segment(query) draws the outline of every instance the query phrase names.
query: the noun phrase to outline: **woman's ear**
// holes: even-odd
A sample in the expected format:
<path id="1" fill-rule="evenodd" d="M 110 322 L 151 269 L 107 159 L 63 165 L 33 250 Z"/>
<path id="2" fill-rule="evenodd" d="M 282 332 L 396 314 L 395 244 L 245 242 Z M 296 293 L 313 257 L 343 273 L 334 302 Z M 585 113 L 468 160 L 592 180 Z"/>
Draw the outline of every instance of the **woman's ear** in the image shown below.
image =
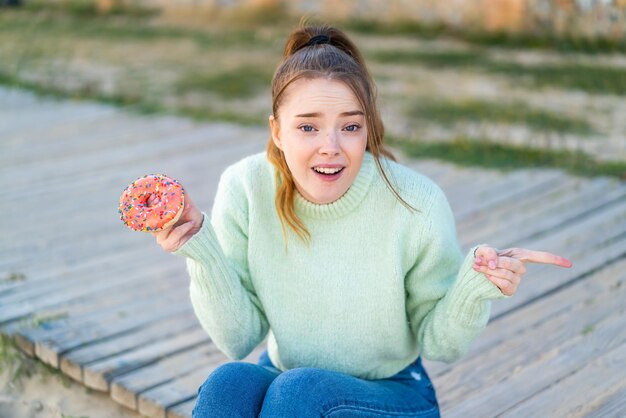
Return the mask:
<path id="1" fill-rule="evenodd" d="M 273 141 L 277 148 L 281 149 L 282 151 L 282 145 L 280 139 L 280 133 L 279 124 L 277 120 L 275 119 L 273 115 L 269 115 L 269 122 L 272 138 Z"/>

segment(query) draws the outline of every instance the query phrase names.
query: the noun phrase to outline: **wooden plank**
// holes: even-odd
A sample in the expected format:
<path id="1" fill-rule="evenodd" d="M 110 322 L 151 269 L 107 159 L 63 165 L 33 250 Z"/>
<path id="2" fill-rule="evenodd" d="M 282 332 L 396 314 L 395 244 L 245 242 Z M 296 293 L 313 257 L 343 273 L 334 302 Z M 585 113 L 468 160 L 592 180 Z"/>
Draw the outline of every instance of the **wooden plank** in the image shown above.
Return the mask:
<path id="1" fill-rule="evenodd" d="M 544 206 L 556 203 L 561 199 L 574 195 L 573 190 L 582 188 L 581 183 L 588 184 L 587 180 L 566 176 L 553 181 L 543 184 L 541 188 L 528 193 L 515 200 L 501 201 L 494 205 L 491 210 L 477 213 L 461 225 L 468 227 L 479 224 L 485 225 L 487 221 L 497 223 L 503 220 L 509 220 L 514 216 L 524 215 L 530 212 L 541 211 Z"/>
<path id="2" fill-rule="evenodd" d="M 31 164 L 35 161 L 45 159 L 48 149 L 53 156 L 60 146 L 64 146 L 67 152 L 71 152 L 70 146 L 76 143 L 76 134 L 82 129 L 82 135 L 89 133 L 84 131 L 88 126 L 94 126 L 101 131 L 106 127 L 98 125 L 109 122 L 114 128 L 114 121 L 125 118 L 124 114 L 113 112 L 102 112 L 83 115 L 77 114 L 70 115 L 66 118 L 62 118 L 51 125 L 38 125 L 36 120 L 33 121 L 33 127 L 11 133 L 3 136 L 4 148 L 8 153 L 2 156 L 6 163 L 3 168 L 24 164 Z M 31 150 L 32 154 L 27 153 Z"/>
<path id="3" fill-rule="evenodd" d="M 41 138 L 45 138 L 45 134 L 48 129 L 73 121 L 79 123 L 81 119 L 92 117 L 95 115 L 103 115 L 120 112 L 116 107 L 94 104 L 69 104 L 65 102 L 59 101 L 55 102 L 37 103 L 23 111 L 17 111 L 12 114 L 4 110 L 0 113 L 6 122 L 0 125 L 0 135 L 6 137 L 27 132 L 32 133 L 41 133 Z"/>
<path id="4" fill-rule="evenodd" d="M 531 213 L 526 218 L 516 222 L 513 219 L 510 223 L 505 220 L 496 226 L 487 227 L 485 232 L 480 232 L 478 228 L 474 231 L 463 237 L 463 244 L 470 242 L 479 242 L 488 236 L 487 232 L 491 232 L 491 236 L 498 237 L 498 246 L 502 248 L 517 246 L 520 241 L 531 241 L 540 239 L 554 231 L 562 230 L 578 223 L 582 220 L 593 216 L 595 211 L 607 209 L 611 206 L 622 201 L 626 195 L 626 187 L 618 187 L 600 191 L 596 195 L 592 195 L 588 201 L 580 200 L 569 201 L 569 205 L 549 207 L 547 211 L 537 213 L 533 217 Z"/>
<path id="5" fill-rule="evenodd" d="M 139 395 L 138 400 L 138 409 L 140 413 L 152 417 L 167 417 L 169 409 L 186 402 L 195 398 L 197 394 L 199 386 L 205 381 L 209 374 L 219 366 L 219 364 L 213 364 L 198 371 L 184 376 L 144 392 Z M 265 350 L 266 344 L 261 343 L 242 361 L 246 362 L 257 363 L 259 355 Z M 226 363 L 226 357 L 223 357 L 224 361 L 220 364 Z"/>
<path id="6" fill-rule="evenodd" d="M 99 237 L 92 240 L 88 237 L 70 236 L 64 237 L 68 241 L 74 241 L 76 246 L 69 243 L 62 245 L 53 250 L 48 251 L 44 250 L 53 245 L 52 241 L 41 246 L 44 248 L 29 248 L 24 250 L 24 257 L 13 261 L 7 270 L 25 274 L 29 278 L 44 273 L 45 265 L 56 266 L 56 268 L 69 270 L 75 265 L 83 263 L 90 258 L 95 260 L 117 254 L 121 255 L 127 252 L 135 254 L 144 259 L 135 262 L 131 259 L 126 266 L 137 265 L 137 269 L 144 267 L 149 267 L 150 264 L 171 263 L 164 252 L 156 243 L 153 236 L 149 234 L 139 234 L 126 229 L 118 219 L 114 224 L 106 226 L 107 232 L 102 232 Z M 27 264 L 29 259 L 38 259 L 37 265 L 31 267 Z M 14 287 L 13 293 L 19 292 L 19 287 Z M 127 268 L 129 273 L 133 272 L 133 268 Z M 72 280 L 79 280 L 75 275 Z M 113 241 L 116 245 L 110 245 Z"/>
<path id="7" fill-rule="evenodd" d="M 589 186 L 579 193 L 568 193 L 566 198 L 561 200 L 553 198 L 546 202 L 533 208 L 523 208 L 524 202 L 518 202 L 520 208 L 509 213 L 503 211 L 499 217 L 497 213 L 493 213 L 493 218 L 485 219 L 472 224 L 459 224 L 459 231 L 463 244 L 484 242 L 495 237 L 500 237 L 498 245 L 502 248 L 513 246 L 519 241 L 532 239 L 560 227 L 576 221 L 590 213 L 620 200 L 626 195 L 626 187 L 619 187 L 617 183 L 604 181 Z M 484 216 L 488 216 L 493 211 L 486 211 Z"/>
<path id="8" fill-rule="evenodd" d="M 79 159 L 83 152 L 92 153 L 96 151 L 118 146 L 126 142 L 148 142 L 151 136 L 160 136 L 193 129 L 194 125 L 185 119 L 156 117 L 148 118 L 133 116 L 124 113 L 114 112 L 85 120 L 75 121 L 51 127 L 45 131 L 45 136 L 38 132 L 19 132 L 12 138 L 5 138 L 9 143 L 14 142 L 11 152 L 11 158 L 3 168 L 10 166 L 32 164 L 45 158 L 57 158 L 72 155 Z"/>
<path id="9" fill-rule="evenodd" d="M 518 193 L 523 196 L 538 186 L 546 187 L 546 178 L 551 178 L 559 174 L 553 170 L 520 170 L 505 172 L 491 170 L 480 172 L 464 175 L 458 172 L 454 182 L 440 184 L 459 219 L 466 219 L 465 210 L 484 204 L 488 206 L 500 204 L 505 201 L 497 196 Z M 511 184 L 525 185 L 523 187 L 512 188 Z"/>
<path id="10" fill-rule="evenodd" d="M 222 363 L 227 360 L 225 355 L 220 352 L 212 343 L 207 346 L 202 346 L 167 358 L 112 380 L 110 384 L 111 398 L 117 402 L 133 410 L 138 410 L 138 394 L 186 375 L 209 364 Z"/>
<path id="11" fill-rule="evenodd" d="M 148 147 L 146 143 L 134 143 L 85 155 L 80 158 L 70 157 L 43 161 L 37 164 L 37 171 L 26 171 L 22 167 L 8 168 L 1 171 L 5 175 L 16 179 L 7 186 L 7 194 L 15 195 L 28 190 L 25 186 L 29 185 L 30 189 L 45 186 L 49 177 L 55 181 L 67 178 L 72 178 L 80 174 L 84 167 L 89 167 L 90 171 L 110 167 L 113 161 L 116 166 L 128 164 L 136 164 L 146 160 L 173 158 L 179 155 L 191 154 L 213 147 L 226 146 L 234 143 L 232 139 L 243 132 L 234 126 L 219 127 L 212 125 L 174 134 L 164 135 L 153 139 Z"/>
<path id="12" fill-rule="evenodd" d="M 106 289 L 106 294 L 114 294 L 114 297 L 102 297 L 102 294 L 91 294 L 87 297 L 62 304 L 54 310 L 39 310 L 33 315 L 35 324 L 31 325 L 30 320 L 15 322 L 4 328 L 6 335 L 13 335 L 18 346 L 29 355 L 33 355 L 35 351 L 35 341 L 54 340 L 56 335 L 64 333 L 68 329 L 78 330 L 84 327 L 92 327 L 94 323 L 112 317 L 112 321 L 121 315 L 126 315 L 135 307 L 141 308 L 149 301 L 157 301 L 163 299 L 162 296 L 167 294 L 179 287 L 182 280 L 161 280 L 157 281 L 146 271 L 140 280 L 130 282 L 134 287 Z M 39 318 L 60 318 L 47 321 Z"/>
<path id="13" fill-rule="evenodd" d="M 99 263 L 98 267 L 94 268 L 94 263 L 87 263 L 78 266 L 66 275 L 61 275 L 58 271 L 54 270 L 35 278 L 28 278 L 23 282 L 15 283 L 13 287 L 7 287 L 0 291 L 0 301 L 3 306 L 13 303 L 17 303 L 29 300 L 31 301 L 48 296 L 56 292 L 64 292 L 68 287 L 83 286 L 89 281 L 101 280 L 118 275 L 124 275 L 130 283 L 121 283 L 131 285 L 135 282 L 141 282 L 140 278 L 146 276 L 129 276 L 129 272 L 133 270 L 144 272 L 154 266 L 153 260 L 144 260 L 148 252 L 143 248 L 134 248 L 135 251 L 122 251 L 116 255 L 114 264 L 107 264 L 107 260 L 100 258 L 92 259 Z M 166 269 L 170 270 L 169 265 L 164 265 Z"/>
<path id="14" fill-rule="evenodd" d="M 618 316 L 611 316 L 606 320 L 595 325 L 592 335 L 594 343 L 590 345 L 588 336 L 581 335 L 550 351 L 545 352 L 540 360 L 526 366 L 513 370 L 504 380 L 468 391 L 463 398 L 456 398 L 457 402 L 451 402 L 445 390 L 441 392 L 442 415 L 449 417 L 464 417 L 470 411 L 477 416 L 494 416 L 504 412 L 518 402 L 544 390 L 600 355 L 621 345 L 626 342 L 626 329 L 623 325 L 623 318 Z M 491 357 L 495 361 L 483 363 L 498 363 L 497 359 L 507 352 L 500 352 L 498 357 Z M 471 371 L 475 375 L 481 374 L 481 367 Z M 507 361 L 505 356 L 502 363 Z"/>
<path id="15" fill-rule="evenodd" d="M 573 234 L 572 238 L 578 240 L 578 233 L 594 226 L 591 224 L 607 225 L 608 221 L 603 223 L 601 217 L 604 212 L 614 217 L 614 222 L 621 222 L 621 217 L 616 212 L 615 206 L 620 206 L 626 193 L 626 187 L 617 187 L 601 192 L 602 197 L 597 197 L 598 204 L 581 201 L 570 202 L 568 208 L 554 207 L 546 212 L 540 213 L 531 221 L 532 225 L 516 224 L 511 225 L 504 223 L 494 230 L 494 236 L 500 237 L 498 244 L 502 249 L 512 243 L 516 246 L 545 245 L 566 244 L 570 241 L 562 238 L 568 234 Z M 518 226 L 526 231 L 520 233 L 508 232 Z"/>
<path id="16" fill-rule="evenodd" d="M 118 276 L 113 276 L 107 280 L 94 281 L 80 287 L 78 286 L 68 289 L 64 292 L 56 292 L 51 294 L 48 298 L 44 297 L 33 298 L 33 299 L 12 304 L 5 305 L 0 313 L 0 323 L 8 323 L 45 309 L 61 307 L 70 302 L 80 302 L 94 297 L 113 288 L 118 285 L 128 282 L 129 276 L 120 275 Z M 175 270 L 160 271 L 156 270 L 145 273 L 141 271 L 134 273 L 139 275 L 134 277 L 146 276 L 151 274 L 162 275 L 168 275 Z"/>
<path id="17" fill-rule="evenodd" d="M 505 303 L 495 306 L 491 315 L 500 315 L 560 287 L 575 279 L 585 272 L 589 272 L 608 262 L 619 258 L 624 254 L 626 243 L 626 237 L 621 236 L 626 225 L 622 218 L 626 217 L 626 201 L 617 205 L 603 208 L 592 216 L 575 224 L 569 225 L 540 240 L 524 243 L 520 243 L 520 247 L 548 250 L 571 258 L 575 265 L 575 269 L 564 269 L 548 266 L 529 266 L 528 271 L 514 298 L 507 299 Z M 590 256 L 584 258 L 585 253 Z M 546 281 L 545 277 L 551 278 Z"/>
<path id="18" fill-rule="evenodd" d="M 97 322 L 91 327 L 83 328 L 76 330 L 69 329 L 63 333 L 57 334 L 53 340 L 48 340 L 36 341 L 35 348 L 35 354 L 41 361 L 54 367 L 59 369 L 60 361 L 60 356 L 73 349 L 107 339 L 119 335 L 135 332 L 148 324 L 158 321 L 180 312 L 189 311 L 191 308 L 188 300 L 179 296 L 179 301 L 174 302 L 170 305 L 160 305 L 168 307 L 159 308 L 153 307 L 154 311 L 148 311 L 134 314 L 134 315 L 118 319 L 113 323 L 105 323 Z"/>
<path id="19" fill-rule="evenodd" d="M 403 155 L 401 151 L 397 151 L 396 154 L 400 163 L 432 179 L 443 189 L 449 189 L 462 182 L 467 182 L 467 179 L 472 179 L 472 185 L 480 185 L 491 182 L 498 182 L 502 180 L 503 175 L 508 174 L 498 170 L 486 170 L 480 167 L 463 166 L 439 160 L 432 159 L 428 160 L 407 158 Z"/>
<path id="20" fill-rule="evenodd" d="M 166 413 L 167 418 L 192 418 L 192 412 L 196 402 L 196 397 L 187 401 L 180 403 L 169 408 Z"/>
<path id="21" fill-rule="evenodd" d="M 514 297 L 500 301 L 492 306 L 492 319 L 507 315 L 520 307 L 530 304 L 561 290 L 595 272 L 604 266 L 615 262 L 624 256 L 626 249 L 626 240 L 622 239 L 604 247 L 597 247 L 598 252 L 589 251 L 585 257 L 574 256 L 575 269 L 564 270 L 553 268 L 548 272 L 549 267 L 537 267 L 524 278 Z"/>
<path id="22" fill-rule="evenodd" d="M 50 266 L 46 269 L 41 271 L 27 271 L 25 281 L 4 282 L 0 283 L 0 312 L 2 312 L 4 298 L 11 298 L 15 301 L 24 300 L 62 288 L 83 284 L 86 276 L 95 280 L 107 278 L 115 274 L 128 274 L 128 263 L 134 263 L 139 271 L 148 267 L 153 263 L 154 254 L 150 248 L 135 245 L 128 248 L 121 247 L 119 252 L 104 254 L 98 254 L 90 258 L 84 258 L 71 266 Z"/>
<path id="23" fill-rule="evenodd" d="M 130 333 L 115 335 L 109 338 L 74 349 L 64 353 L 61 357 L 60 370 L 77 381 L 83 382 L 83 370 L 92 363 L 103 360 L 147 344 L 173 336 L 177 334 L 199 326 L 196 318 L 192 311 L 188 310 L 172 314 L 162 320 L 150 323 Z"/>
<path id="24" fill-rule="evenodd" d="M 451 369 L 456 369 L 455 373 L 471 373 L 475 361 L 479 363 L 485 359 L 485 355 L 491 350 L 496 354 L 501 345 L 542 325 L 547 318 L 557 322 L 566 320 L 590 305 L 594 305 L 598 308 L 602 306 L 604 300 L 613 298 L 612 292 L 624 285 L 626 266 L 626 258 L 609 265 L 592 275 L 559 292 L 538 300 L 513 311 L 506 316 L 497 318 L 489 323 L 484 333 L 475 341 L 470 350 L 460 362 L 449 364 L 427 361 L 423 362 L 431 375 L 438 378 L 445 373 L 449 373 Z M 585 311 L 584 318 L 592 323 L 606 316 L 605 308 Z M 578 327 L 558 331 L 567 338 L 578 331 Z M 600 301 L 598 295 L 604 295 Z"/>
<path id="25" fill-rule="evenodd" d="M 450 163 L 446 163 L 440 160 L 432 159 L 421 159 L 417 160 L 408 158 L 403 155 L 402 152 L 392 148 L 392 151 L 396 156 L 399 163 L 408 167 L 434 180 L 439 184 L 442 178 L 452 171 L 454 171 L 455 166 L 451 165 Z"/>
<path id="26" fill-rule="evenodd" d="M 83 253 L 78 249 L 72 250 L 73 245 L 69 243 L 65 246 L 59 246 L 59 249 L 41 255 L 38 266 L 43 269 L 45 265 L 55 265 L 61 268 L 72 266 L 84 262 L 87 257 L 108 257 L 113 256 L 117 253 L 134 252 L 140 249 L 145 253 L 136 252 L 139 256 L 145 259 L 144 261 L 151 262 L 157 265 L 161 263 L 173 263 L 174 259 L 165 258 L 165 254 L 155 243 L 153 237 L 148 234 L 138 234 L 125 229 L 117 219 L 114 224 L 107 229 L 111 230 L 108 234 L 103 232 L 98 239 L 91 240 L 87 237 L 74 240 L 80 244 L 85 243 Z M 29 277 L 34 274 L 39 272 L 17 268 L 11 270 L 25 273 Z M 4 313 L 10 317 L 15 317 L 17 312 L 10 311 Z M 205 208 L 211 206 L 197 202 L 203 199 L 195 199 L 198 205 Z M 33 257 L 39 257 L 38 251 L 31 251 Z M 22 306 L 20 310 L 28 312 L 28 306 Z M 113 246 L 109 245 L 112 240 L 117 240 L 117 244 Z M 4 316 L 1 312 L 6 309 L 0 308 L 0 316 Z M 26 254 L 22 262 L 27 263 Z M 75 276 L 73 280 L 81 280 Z M 13 293 L 19 288 L 15 287 Z"/>
<path id="27" fill-rule="evenodd" d="M 605 292 L 595 295 L 593 304 L 582 300 L 576 305 L 541 320 L 536 318 L 525 319 L 526 310 L 521 310 L 511 317 L 503 319 L 489 331 L 491 336 L 497 336 L 498 340 L 478 351 L 474 349 L 472 355 L 467 357 L 460 363 L 435 377 L 436 383 L 445 389 L 441 399 L 449 403 L 454 404 L 467 398 L 476 388 L 484 388 L 505 380 L 511 375 L 522 369 L 541 362 L 546 353 L 561 351 L 561 347 L 573 340 L 577 341 L 588 329 L 612 316 L 616 310 L 623 308 L 620 297 L 626 296 L 626 289 L 622 286 L 620 293 L 614 293 L 613 289 L 616 284 L 623 284 L 626 280 L 626 274 L 623 270 L 619 280 L 614 282 Z M 517 332 L 510 332 L 505 326 L 522 322 L 527 324 L 523 329 L 518 327 Z M 557 295 L 549 299 L 551 303 L 558 305 L 566 296 Z M 503 361 L 490 361 L 501 357 Z M 566 295 L 577 294 L 573 290 Z M 612 278 L 603 275 L 604 280 Z"/>
<path id="28" fill-rule="evenodd" d="M 562 180 L 551 183 L 539 192 L 526 195 L 519 199 L 502 202 L 488 211 L 484 211 L 477 214 L 472 218 L 458 224 L 459 234 L 467 237 L 469 234 L 478 232 L 490 236 L 505 224 L 509 225 L 513 222 L 517 222 L 549 212 L 551 208 L 564 204 L 564 201 L 569 201 L 576 197 L 579 193 L 572 193 L 572 190 L 580 189 L 592 192 L 600 189 L 608 183 L 608 179 L 595 187 L 588 182 L 575 178 L 567 177 Z"/>
<path id="29" fill-rule="evenodd" d="M 611 397 L 603 399 L 603 403 L 595 406 L 597 408 L 584 415 L 585 417 L 592 418 L 621 417 L 625 416 L 626 406 L 626 390 L 622 389 L 611 396 Z M 619 366 L 623 368 L 623 365 Z"/>
<path id="30" fill-rule="evenodd" d="M 75 120 L 70 120 L 48 127 L 44 131 L 32 130 L 20 131 L 13 134 L 4 136 L 5 142 L 9 149 L 9 157 L 3 167 L 3 169 L 8 167 L 34 163 L 33 161 L 42 160 L 48 157 L 56 158 L 66 153 L 74 153 L 82 148 L 95 145 L 93 141 L 85 141 L 84 137 L 91 135 L 101 135 L 110 134 L 113 139 L 122 133 L 125 124 L 130 131 L 139 123 L 133 124 L 133 119 L 123 113 L 115 112 L 108 113 L 91 115 Z M 135 117 L 134 121 L 139 121 Z"/>
<path id="31" fill-rule="evenodd" d="M 82 239 L 89 239 L 90 242 L 89 249 L 97 250 L 99 242 L 106 246 L 111 247 L 106 243 L 110 242 L 110 234 L 118 234 L 122 233 L 121 224 L 116 216 L 111 216 L 111 209 L 117 209 L 110 206 L 110 201 L 116 201 L 119 197 L 119 191 L 117 187 L 111 192 L 104 191 L 109 198 L 109 208 L 107 213 L 106 205 L 102 204 L 94 210 L 86 210 L 84 214 L 78 215 L 72 222 L 72 228 L 62 228 L 66 225 L 60 222 L 56 224 L 50 224 L 48 228 L 56 228 L 55 234 L 46 234 L 42 232 L 44 238 L 54 235 L 56 239 L 62 239 L 62 244 L 54 245 L 50 250 L 46 251 L 45 256 L 49 257 L 59 253 L 67 253 L 66 248 L 74 246 L 76 241 Z M 33 252 L 39 252 L 39 248 L 32 248 L 29 250 L 26 246 L 33 247 L 33 240 L 28 240 L 21 246 L 19 242 L 15 243 L 9 248 L 1 252 L 3 257 L 7 257 L 12 259 L 14 263 L 19 262 L 20 258 L 25 260 L 31 257 Z M 79 235 L 81 230 L 85 228 L 94 227 L 93 223 L 97 219 L 107 220 L 106 221 L 110 228 L 105 228 L 103 223 L 99 228 L 104 231 L 96 237 L 86 237 Z M 225 151 L 227 153 L 220 156 L 224 159 L 235 159 L 241 156 L 242 150 L 234 147 L 233 149 Z M 217 164 L 206 174 L 210 175 L 214 174 L 216 182 L 220 172 L 224 168 L 221 164 Z M 48 246 L 47 241 L 41 241 L 41 246 Z M 217 185 L 212 183 L 208 186 L 213 190 Z M 211 161 L 212 159 L 205 158 L 205 162 Z M 188 188 L 193 186 L 186 185 Z M 102 215 L 98 216 L 101 211 Z M 121 180 L 117 183 L 121 184 Z M 130 232 L 125 230 L 122 232 Z"/>
<path id="32" fill-rule="evenodd" d="M 172 382 L 162 385 L 139 394 L 138 401 L 138 409 L 139 413 L 152 418 L 167 417 L 167 409 L 178 404 L 192 400 L 197 396 L 198 388 L 206 379 L 220 364 L 214 363 L 199 368 L 191 374 L 188 374 Z"/>
<path id="33" fill-rule="evenodd" d="M 143 173 L 150 172 L 151 161 L 145 161 L 140 164 L 129 166 L 128 172 L 122 167 L 113 175 L 99 175 L 89 171 L 90 175 L 80 180 L 74 180 L 70 183 L 59 182 L 59 187 L 45 190 L 32 196 L 35 200 L 50 199 L 53 203 L 47 212 L 52 220 L 41 225 L 43 237 L 53 229 L 57 232 L 75 233 L 80 227 L 84 227 L 104 221 L 115 221 L 118 216 L 111 216 L 111 211 L 118 212 L 116 203 L 126 184 Z M 251 151 L 256 151 L 257 145 L 242 145 L 235 142 L 233 146 L 225 146 L 218 152 L 213 152 L 207 149 L 184 158 L 172 159 L 166 164 L 159 164 L 165 173 L 172 172 L 177 173 L 176 177 L 188 188 L 194 182 L 185 180 L 192 175 L 190 167 L 195 166 L 205 165 L 208 177 L 213 179 L 216 186 L 220 174 L 226 168 L 228 161 L 234 161 Z M 85 201 L 76 209 L 77 202 L 54 201 L 54 197 L 70 192 Z M 7 215 L 13 215 L 17 217 L 19 223 L 29 225 L 35 222 L 28 222 L 24 215 L 28 216 L 32 219 L 33 215 L 20 213 L 18 208 L 7 208 Z M 73 212 L 73 217 L 71 223 L 72 228 L 68 228 L 68 222 L 65 215 L 69 212 Z M 2 248 L 4 254 L 11 250 L 15 252 L 14 247 Z M 21 199 L 24 205 L 30 204 L 28 199 Z M 18 239 L 22 236 L 16 234 L 11 238 Z"/>
<path id="34" fill-rule="evenodd" d="M 85 386 L 101 391 L 109 391 L 109 386 L 110 382 L 113 378 L 124 374 L 153 363 L 159 360 L 180 352 L 186 351 L 201 345 L 209 345 L 210 339 L 204 330 L 200 328 L 195 328 L 191 330 L 175 336 L 114 357 L 93 363 L 84 369 L 84 382 Z"/>
<path id="35" fill-rule="evenodd" d="M 0 296 L 0 300 L 6 308 L 14 307 L 23 302 L 35 302 L 49 297 L 56 294 L 66 292 L 68 287 L 89 287 L 96 281 L 108 280 L 112 277 L 123 277 L 127 279 L 116 282 L 111 282 L 113 288 L 120 289 L 131 286 L 137 286 L 141 283 L 148 280 L 159 280 L 174 274 L 181 269 L 176 266 L 183 263 L 164 263 L 160 265 L 155 263 L 156 259 L 153 255 L 161 255 L 138 247 L 138 251 L 126 254 L 120 254 L 117 260 L 119 264 L 106 266 L 102 271 L 90 271 L 82 269 L 82 274 L 58 280 L 54 275 L 48 276 L 47 281 L 38 280 L 33 283 L 24 282 L 22 287 L 14 288 L 13 291 Z M 172 261 L 166 257 L 166 261 Z"/>
<path id="36" fill-rule="evenodd" d="M 465 202 L 463 206 L 456 213 L 456 219 L 460 222 L 470 219 L 493 206 L 505 203 L 511 200 L 516 200 L 533 193 L 537 193 L 551 186 L 554 182 L 561 181 L 565 175 L 562 171 L 552 171 L 535 173 L 526 171 L 515 171 L 509 176 L 509 180 L 496 190 L 490 187 L 487 188 L 487 193 L 477 193 L 467 186 L 463 189 L 465 193 L 462 197 L 451 194 L 450 197 L 451 203 L 457 199 L 461 198 L 460 202 Z M 511 184 L 516 184 L 516 187 L 511 187 Z M 474 196 L 473 201 L 468 201 Z M 518 182 L 523 182 L 519 185 L 518 186 Z"/>
<path id="37" fill-rule="evenodd" d="M 623 345 L 601 355 L 597 358 L 593 359 L 571 375 L 566 377 L 543 391 L 536 394 L 503 413 L 502 417 L 529 417 L 533 416 L 556 417 L 562 417 L 585 416 L 597 409 L 615 394 L 626 391 L 626 379 L 623 370 L 626 360 L 626 345 Z M 620 412 L 625 413 L 626 409 Z M 559 402 L 554 401 L 559 398 Z"/>

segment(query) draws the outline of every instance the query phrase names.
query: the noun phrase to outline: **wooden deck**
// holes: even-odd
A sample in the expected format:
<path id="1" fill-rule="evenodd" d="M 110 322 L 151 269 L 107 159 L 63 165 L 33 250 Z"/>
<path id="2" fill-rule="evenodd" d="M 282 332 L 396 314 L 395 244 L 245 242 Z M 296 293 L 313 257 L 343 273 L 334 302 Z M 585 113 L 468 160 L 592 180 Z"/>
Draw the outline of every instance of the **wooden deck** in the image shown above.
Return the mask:
<path id="1" fill-rule="evenodd" d="M 188 300 L 188 281 L 183 260 L 163 252 L 148 234 L 132 233 L 118 220 L 117 201 L 125 185 L 145 173 L 162 172 L 181 180 L 200 207 L 209 212 L 219 173 L 231 163 L 264 147 L 268 131 L 225 124 L 198 124 L 175 117 L 139 117 L 99 104 L 39 99 L 28 93 L 0 88 L 0 171 L 5 179 L 0 234 L 0 329 L 26 352 L 55 367 L 90 388 L 109 392 L 114 400 L 149 417 L 190 417 L 198 386 L 214 368 L 227 360 L 199 327 Z M 435 161 L 404 161 L 432 178 L 444 188 L 456 215 L 460 239 L 465 248 L 482 241 L 498 247 L 521 246 L 563 254 L 575 262 L 572 269 L 531 265 L 517 296 L 494 303 L 491 323 L 466 357 L 452 365 L 426 362 L 437 388 L 444 417 L 506 417 L 626 416 L 626 285 L 626 183 L 606 178 L 580 179 L 556 170 L 523 170 L 506 173 L 457 167 Z M 256 362 L 261 346 L 246 359 Z"/>

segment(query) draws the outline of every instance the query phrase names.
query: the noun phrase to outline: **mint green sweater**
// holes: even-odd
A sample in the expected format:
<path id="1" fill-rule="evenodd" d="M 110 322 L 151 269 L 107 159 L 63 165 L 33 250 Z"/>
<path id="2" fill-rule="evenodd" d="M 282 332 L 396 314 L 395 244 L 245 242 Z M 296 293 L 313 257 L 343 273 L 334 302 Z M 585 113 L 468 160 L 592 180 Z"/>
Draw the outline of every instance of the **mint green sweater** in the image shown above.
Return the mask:
<path id="1" fill-rule="evenodd" d="M 273 364 L 283 371 L 298 367 L 315 367 L 342 372 L 366 379 L 379 379 L 393 375 L 407 366 L 420 354 L 427 359 L 450 362 L 461 356 L 486 325 L 490 310 L 490 300 L 504 297 L 499 289 L 473 268 L 473 248 L 464 259 L 460 251 L 452 212 L 443 191 L 427 177 L 389 160 L 383 160 L 386 171 L 403 198 L 420 211 L 412 213 L 395 198 L 385 184 L 370 153 L 366 153 L 362 167 L 353 185 L 339 200 L 327 205 L 312 204 L 296 193 L 295 208 L 312 236 L 308 245 L 290 231 L 286 250 L 280 223 L 274 204 L 275 189 L 274 168 L 262 153 L 246 158 L 226 169 L 219 182 L 210 222 L 206 214 L 202 228 L 174 254 L 187 257 L 191 301 L 198 319 L 217 347 L 231 359 L 243 359 L 268 335 L 268 354 Z"/>

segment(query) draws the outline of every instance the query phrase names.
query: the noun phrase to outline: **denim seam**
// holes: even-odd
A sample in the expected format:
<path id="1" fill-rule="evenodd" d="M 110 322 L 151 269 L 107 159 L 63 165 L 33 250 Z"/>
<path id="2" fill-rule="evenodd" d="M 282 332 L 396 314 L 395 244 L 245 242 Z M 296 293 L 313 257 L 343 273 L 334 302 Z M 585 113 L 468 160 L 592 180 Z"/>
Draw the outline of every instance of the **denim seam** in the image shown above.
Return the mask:
<path id="1" fill-rule="evenodd" d="M 377 414 L 390 416 L 407 416 L 416 417 L 435 412 L 438 408 L 435 406 L 431 408 L 426 410 L 416 411 L 385 411 L 377 408 L 373 408 L 364 406 L 352 405 L 337 405 L 324 412 L 323 413 L 322 417 L 329 417 L 336 412 L 343 410 L 350 409 L 361 411 L 365 411 Z"/>

